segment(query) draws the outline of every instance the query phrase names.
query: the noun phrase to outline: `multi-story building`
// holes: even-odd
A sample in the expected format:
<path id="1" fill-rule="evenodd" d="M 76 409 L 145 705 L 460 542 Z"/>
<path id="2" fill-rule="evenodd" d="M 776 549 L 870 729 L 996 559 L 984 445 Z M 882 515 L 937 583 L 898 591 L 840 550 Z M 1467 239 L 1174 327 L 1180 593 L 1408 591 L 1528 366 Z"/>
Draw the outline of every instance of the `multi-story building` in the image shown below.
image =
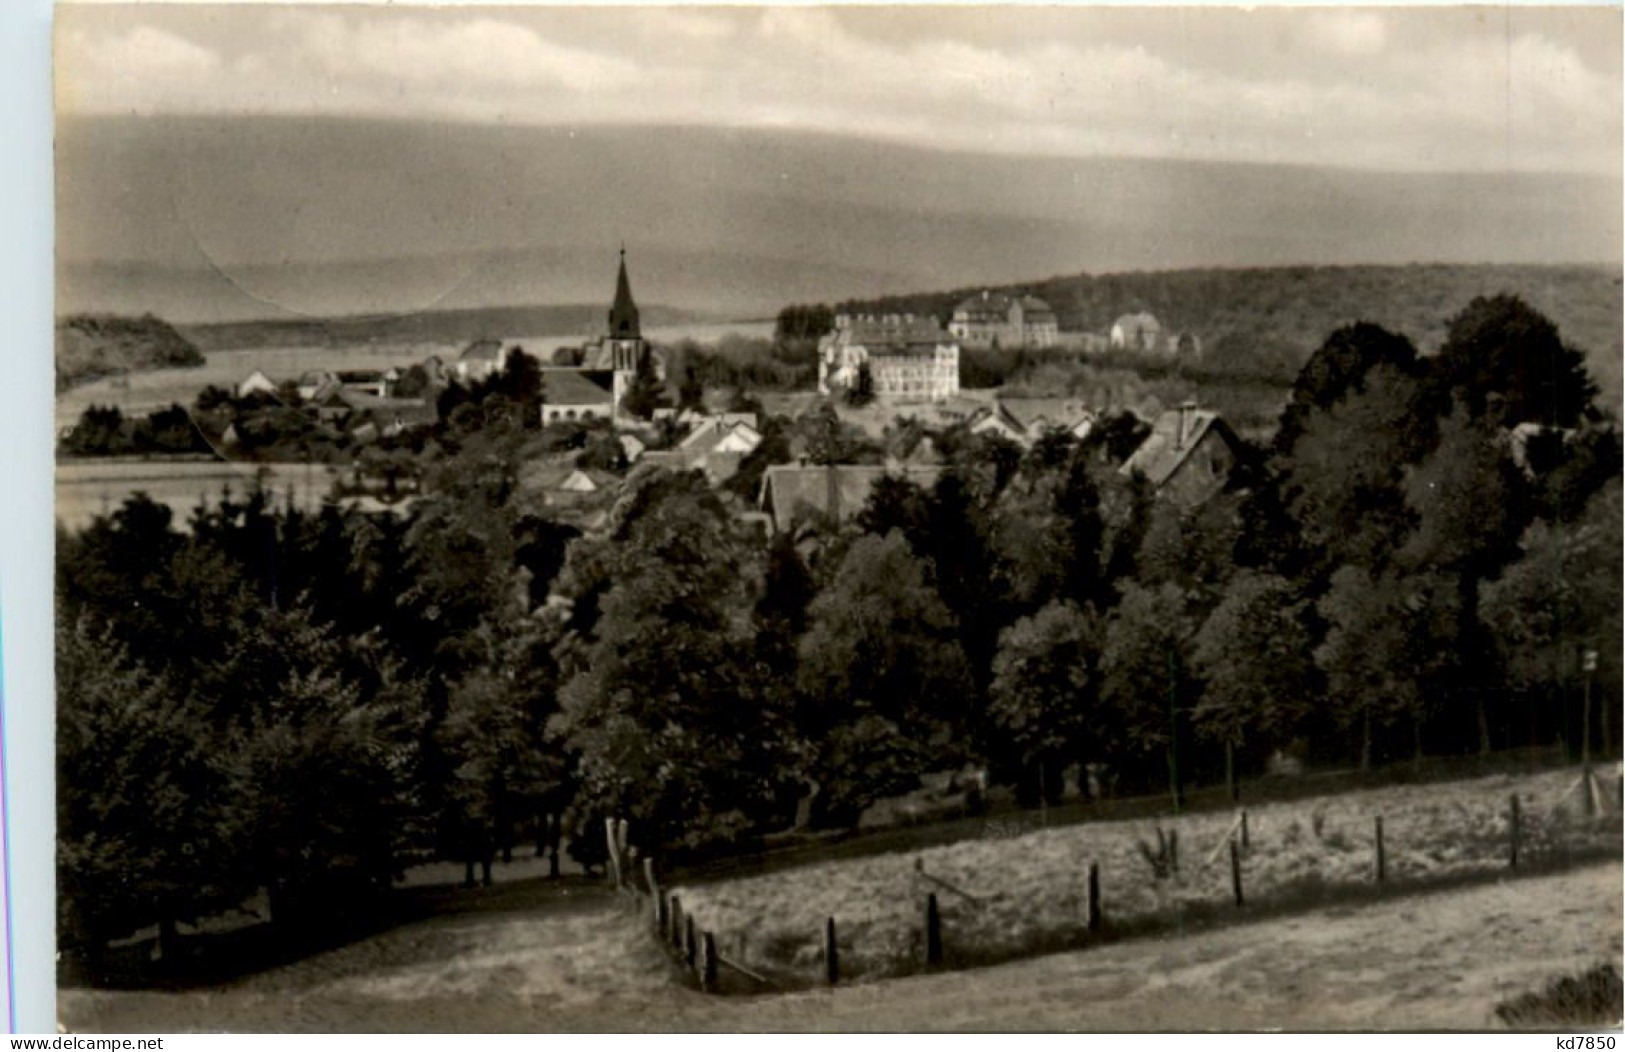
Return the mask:
<path id="1" fill-rule="evenodd" d="M 819 392 L 827 394 L 837 387 L 851 389 L 858 383 L 863 371 L 867 368 L 875 396 L 901 402 L 941 401 L 955 396 L 959 390 L 959 347 L 933 318 L 909 314 L 836 316 L 836 328 L 819 342 Z"/>
<path id="2" fill-rule="evenodd" d="M 1049 348 L 1057 344 L 1059 337 L 1057 316 L 1048 303 L 1034 296 L 984 291 L 963 301 L 955 308 L 949 327 L 950 334 L 968 347 L 983 349 Z"/>

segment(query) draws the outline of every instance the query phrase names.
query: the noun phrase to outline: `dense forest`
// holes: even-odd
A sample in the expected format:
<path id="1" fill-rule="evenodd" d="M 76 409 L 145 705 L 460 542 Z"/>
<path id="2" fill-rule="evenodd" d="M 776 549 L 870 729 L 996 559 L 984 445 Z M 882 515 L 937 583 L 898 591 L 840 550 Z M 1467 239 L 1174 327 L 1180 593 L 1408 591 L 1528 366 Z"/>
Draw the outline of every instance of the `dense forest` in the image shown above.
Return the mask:
<path id="1" fill-rule="evenodd" d="M 1504 292 L 1515 294 L 1559 325 L 1567 339 L 1590 352 L 1592 369 L 1610 404 L 1616 406 L 1620 381 L 1622 288 L 1619 270 L 1584 266 L 1420 264 L 1405 266 L 1316 266 L 1186 270 L 1059 276 L 1002 290 L 1029 292 L 1046 300 L 1056 310 L 1062 331 L 1105 333 L 1120 315 L 1141 310 L 1153 313 L 1168 330 L 1195 332 L 1217 357 L 1262 345 L 1300 365 L 1330 330 L 1355 321 L 1368 321 L 1408 335 L 1423 353 L 1433 353 L 1445 342 L 1451 313 L 1474 298 Z M 838 310 L 930 313 L 946 321 L 957 303 L 982 289 L 965 289 L 844 302 Z"/>
<path id="2" fill-rule="evenodd" d="M 1185 508 L 1118 470 L 1135 437 L 1102 427 L 1083 440 L 1052 434 L 1026 449 L 954 426 L 931 435 L 945 463 L 932 486 L 887 478 L 849 523 L 806 517 L 768 539 L 739 515 L 768 463 L 876 461 L 888 452 L 828 410 L 763 422 L 764 440 L 731 485 L 715 490 L 698 474 L 632 467 L 602 527 L 580 533 L 518 483 L 540 432 L 499 383 L 459 407 L 418 457 L 425 497 L 404 518 L 328 509 L 305 516 L 260 493 L 199 509 L 182 530 L 165 508 L 139 497 L 58 542 L 59 898 L 63 949 L 94 970 L 109 940 L 151 923 L 162 931 L 266 893 L 274 926 L 305 930 L 375 908 L 404 867 L 431 856 L 482 864 L 546 830 L 541 816 L 558 812 L 588 862 L 604 815 L 629 817 L 641 842 L 669 856 L 729 850 L 796 821 L 838 829 L 930 772 L 978 766 L 1030 803 L 1059 793 L 1069 770 L 1086 793 L 1160 791 L 1258 773 L 1275 754 L 1364 766 L 1581 739 L 1581 650 L 1600 650 L 1591 740 L 1608 749 L 1619 730 L 1599 720 L 1621 695 L 1621 444 L 1582 360 L 1548 319 L 1513 296 L 1473 299 L 1429 356 L 1398 331 L 1367 323 L 1330 328 L 1296 376 L 1272 439 L 1244 452 L 1222 495 Z"/>

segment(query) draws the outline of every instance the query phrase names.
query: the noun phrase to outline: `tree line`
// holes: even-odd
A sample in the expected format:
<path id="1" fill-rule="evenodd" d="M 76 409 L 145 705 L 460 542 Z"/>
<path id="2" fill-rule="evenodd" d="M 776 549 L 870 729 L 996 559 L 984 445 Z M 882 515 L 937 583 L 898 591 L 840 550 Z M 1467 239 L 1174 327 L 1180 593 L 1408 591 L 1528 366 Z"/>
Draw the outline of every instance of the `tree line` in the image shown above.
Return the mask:
<path id="1" fill-rule="evenodd" d="M 932 485 L 884 477 L 850 521 L 809 514 L 767 539 L 744 517 L 755 483 L 710 488 L 699 474 L 633 467 L 600 528 L 581 535 L 518 483 L 533 437 L 513 414 L 479 414 L 422 457 L 425 496 L 406 517 L 284 508 L 260 493 L 199 508 L 182 532 L 163 507 L 139 497 L 58 542 L 59 856 L 63 943 L 93 957 L 108 940 L 146 923 L 166 929 L 268 890 L 273 923 L 305 926 L 376 900 L 409 863 L 437 856 L 481 867 L 542 833 L 545 814 L 561 814 L 588 862 L 604 815 L 629 817 L 645 842 L 677 855 L 724 850 L 797 822 L 840 828 L 929 772 L 978 765 L 1030 802 L 1057 797 L 1074 770 L 1085 792 L 1135 792 L 1257 773 L 1274 753 L 1366 765 L 1431 752 L 1474 752 L 1579 738 L 1579 648 L 1601 651 L 1595 686 L 1610 703 L 1620 692 L 1620 445 L 1576 350 L 1517 298 L 1476 299 L 1454 319 L 1441 353 L 1423 357 L 1405 337 L 1366 323 L 1336 329 L 1302 368 L 1271 444 L 1245 451 L 1223 494 L 1192 508 L 1166 500 L 1119 467 L 1144 431 L 1126 417 L 1079 440 L 1057 433 L 1024 448 L 956 426 L 930 435 L 943 463 Z M 770 419 L 742 477 L 801 454 L 817 464 L 872 460 L 926 437 L 919 425 L 898 425 L 884 450 L 824 412 L 796 421 Z"/>

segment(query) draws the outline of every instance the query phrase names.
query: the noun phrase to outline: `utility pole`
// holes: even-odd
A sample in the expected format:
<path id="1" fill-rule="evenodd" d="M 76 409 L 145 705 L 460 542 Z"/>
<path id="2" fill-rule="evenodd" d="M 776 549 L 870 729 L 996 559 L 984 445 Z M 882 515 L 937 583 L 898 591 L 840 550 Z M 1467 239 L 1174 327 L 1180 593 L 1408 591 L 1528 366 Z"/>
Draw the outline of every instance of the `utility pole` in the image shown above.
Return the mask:
<path id="1" fill-rule="evenodd" d="M 1594 813 L 1594 804 L 1590 754 L 1590 721 L 1592 682 L 1597 665 L 1598 653 L 1595 649 L 1586 648 L 1582 656 L 1582 670 L 1584 674 L 1583 691 L 1582 760 L 1582 788 L 1585 804 L 1585 813 L 1589 816 Z"/>
<path id="2" fill-rule="evenodd" d="M 1170 724 L 1170 742 L 1168 756 L 1171 795 L 1174 813 L 1178 815 L 1181 805 L 1181 791 L 1178 764 L 1178 740 L 1177 656 L 1171 648 L 1168 653 Z"/>

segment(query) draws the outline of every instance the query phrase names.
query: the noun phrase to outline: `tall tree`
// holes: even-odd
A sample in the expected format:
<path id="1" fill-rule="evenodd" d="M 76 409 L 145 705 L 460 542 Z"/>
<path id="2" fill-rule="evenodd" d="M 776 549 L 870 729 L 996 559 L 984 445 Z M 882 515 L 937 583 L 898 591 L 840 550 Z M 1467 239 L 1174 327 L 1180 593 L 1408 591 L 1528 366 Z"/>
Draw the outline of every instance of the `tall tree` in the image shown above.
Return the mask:
<path id="1" fill-rule="evenodd" d="M 1306 605 L 1284 578 L 1244 570 L 1229 581 L 1218 604 L 1206 618 L 1196 637 L 1192 659 L 1193 668 L 1204 684 L 1202 695 L 1191 716 L 1199 734 L 1225 748 L 1227 784 L 1235 794 L 1235 752 L 1245 745 L 1268 747 L 1292 736 L 1309 707 L 1313 667 L 1311 638 L 1304 620 Z"/>
<path id="2" fill-rule="evenodd" d="M 1299 371 L 1275 437 L 1274 448 L 1278 455 L 1289 455 L 1302 434 L 1306 419 L 1321 410 L 1329 409 L 1345 398 L 1364 389 L 1367 375 L 1375 368 L 1384 367 L 1409 376 L 1417 375 L 1417 352 L 1409 340 L 1374 324 L 1359 322 L 1336 329 Z"/>
<path id="3" fill-rule="evenodd" d="M 1324 640 L 1315 652 L 1316 665 L 1324 676 L 1336 722 L 1347 729 L 1358 727 L 1361 768 L 1372 766 L 1375 731 L 1405 720 L 1412 726 L 1414 752 L 1421 751 L 1422 727 L 1433 712 L 1440 673 L 1450 667 L 1458 617 L 1455 581 L 1438 574 L 1375 573 L 1353 564 L 1333 573 L 1328 591 L 1319 601 L 1318 612 L 1327 626 Z"/>
<path id="4" fill-rule="evenodd" d="M 1083 759 L 1093 718 L 1087 694 L 1096 657 L 1094 650 L 1099 636 L 1097 619 L 1069 602 L 1052 602 L 1030 617 L 1020 619 L 1002 633 L 989 694 L 989 719 L 1000 747 L 1023 772 L 1037 772 L 1038 789 L 1048 800 L 1058 799 L 1062 787 L 1059 772 L 1069 760 Z"/>
<path id="5" fill-rule="evenodd" d="M 581 643 L 553 727 L 575 757 L 580 802 L 591 813 L 624 817 L 638 827 L 644 842 L 675 849 L 731 839 L 755 829 L 778 812 L 784 783 L 797 775 L 788 715 L 775 710 L 754 658 L 751 602 L 761 576 L 758 550 L 715 495 L 695 475 L 661 473 L 639 483 L 623 502 L 592 559 L 616 568 L 599 600 L 590 640 Z M 598 588 L 573 552 L 566 582 Z"/>
<path id="6" fill-rule="evenodd" d="M 962 759 L 969 672 L 950 611 L 926 579 L 925 569 L 898 532 L 883 537 L 864 536 L 851 545 L 829 586 L 813 601 L 800 649 L 798 688 L 804 699 L 800 724 L 807 739 L 819 746 L 813 773 L 822 791 L 817 803 L 825 822 L 855 821 L 865 806 L 935 765 Z M 900 769 L 889 760 L 866 778 L 857 770 L 841 770 L 838 764 L 852 762 L 855 756 L 897 753 L 909 753 L 914 759 Z"/>
<path id="7" fill-rule="evenodd" d="M 1586 371 L 1583 353 L 1564 344 L 1554 323 L 1516 296 L 1503 294 L 1476 298 L 1450 322 L 1446 339 L 1433 363 L 1434 382 L 1442 405 L 1454 394 L 1474 417 L 1487 417 L 1492 424 L 1504 427 L 1525 422 L 1572 428 L 1593 414 L 1596 386 Z"/>
<path id="8" fill-rule="evenodd" d="M 1418 408 L 1421 393 L 1416 381 L 1391 366 L 1378 366 L 1367 373 L 1361 390 L 1304 419 L 1303 430 L 1278 475 L 1280 499 L 1291 531 L 1283 540 L 1300 548 L 1308 576 L 1320 580 L 1341 565 L 1350 563 L 1377 568 L 1384 566 L 1405 538 L 1411 521 L 1402 486 L 1405 468 L 1416 461 L 1432 444 L 1431 426 Z"/>
<path id="9" fill-rule="evenodd" d="M 657 375 L 652 353 L 646 350 L 639 357 L 632 381 L 623 395 L 621 405 L 622 410 L 641 421 L 650 419 L 664 396 L 664 385 Z"/>
<path id="10" fill-rule="evenodd" d="M 1478 616 L 1479 586 L 1516 554 L 1518 539 L 1531 516 L 1524 477 L 1513 463 L 1505 445 L 1488 424 L 1459 411 L 1443 420 L 1436 450 L 1407 474 L 1403 493 L 1416 525 L 1399 552 L 1399 563 L 1413 572 L 1446 574 L 1455 584 L 1457 594 L 1452 608 L 1458 618 L 1448 652 L 1462 657 L 1458 673 L 1450 678 L 1449 700 L 1471 706 L 1480 753 L 1488 753 L 1492 745 L 1487 693 L 1493 685 L 1491 664 L 1465 658 L 1491 650 Z"/>
<path id="11" fill-rule="evenodd" d="M 1101 663 L 1104 729 L 1115 759 L 1126 771 L 1147 770 L 1148 761 L 1160 755 L 1166 761 L 1169 785 L 1176 801 L 1182 796 L 1179 748 L 1184 724 L 1196 699 L 1196 683 L 1190 672 L 1189 652 L 1195 629 L 1183 590 L 1171 583 L 1149 588 L 1130 582 L 1108 623 Z"/>
<path id="12" fill-rule="evenodd" d="M 253 889 L 254 880 L 241 861 L 245 826 L 233 819 L 229 769 L 207 720 L 168 684 L 139 665 L 112 635 L 83 620 L 57 623 L 57 844 L 60 942 L 81 954 L 94 972 L 109 940 L 155 922 L 161 929 L 160 949 L 168 952 L 177 925 L 237 904 Z"/>
<path id="13" fill-rule="evenodd" d="M 1617 477 L 1594 496 L 1579 521 L 1564 523 L 1535 522 L 1526 532 L 1521 543 L 1522 556 L 1481 590 L 1481 616 L 1496 645 L 1508 682 L 1528 700 L 1527 729 L 1517 736 L 1531 745 L 1546 740 L 1553 731 L 1573 740 L 1569 719 L 1553 722 L 1548 713 L 1574 710 L 1573 702 L 1580 688 L 1583 650 L 1595 649 L 1599 656 L 1596 676 L 1602 699 L 1618 698 L 1621 679 L 1619 641 L 1622 633 L 1622 567 L 1621 486 Z"/>

